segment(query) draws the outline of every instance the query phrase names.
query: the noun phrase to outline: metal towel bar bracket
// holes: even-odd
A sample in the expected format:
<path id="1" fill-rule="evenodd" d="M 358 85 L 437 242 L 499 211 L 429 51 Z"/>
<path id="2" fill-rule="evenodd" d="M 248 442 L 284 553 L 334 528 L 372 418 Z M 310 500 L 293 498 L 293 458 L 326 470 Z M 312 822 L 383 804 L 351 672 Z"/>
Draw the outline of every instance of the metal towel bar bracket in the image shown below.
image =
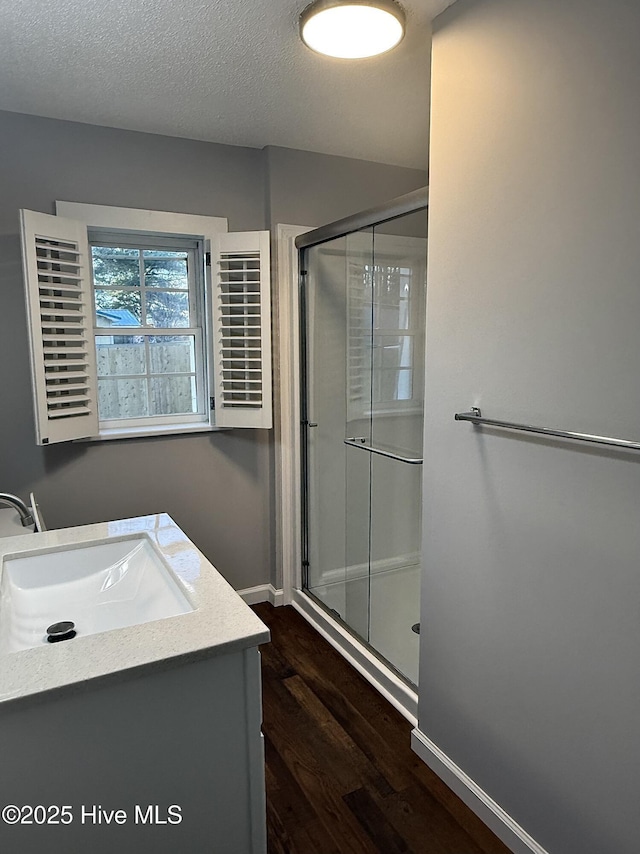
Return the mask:
<path id="1" fill-rule="evenodd" d="M 513 430 L 556 437 L 597 444 L 618 447 L 628 450 L 640 450 L 640 442 L 636 442 L 620 439 L 568 431 L 564 431 L 541 427 L 526 425 L 483 417 L 480 408 L 473 407 L 469 412 L 456 413 L 454 417 L 456 421 L 467 421 L 479 426 L 489 426 L 500 427 Z"/>

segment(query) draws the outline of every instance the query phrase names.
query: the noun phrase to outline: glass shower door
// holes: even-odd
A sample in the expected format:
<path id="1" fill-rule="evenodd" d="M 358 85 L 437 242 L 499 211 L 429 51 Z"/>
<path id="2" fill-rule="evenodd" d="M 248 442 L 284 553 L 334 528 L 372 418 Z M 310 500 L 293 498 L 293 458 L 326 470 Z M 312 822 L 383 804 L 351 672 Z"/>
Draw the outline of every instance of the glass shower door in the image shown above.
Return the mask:
<path id="1" fill-rule="evenodd" d="M 419 647 L 421 530 L 426 290 L 426 211 L 421 211 L 374 228 L 374 266 L 372 334 L 371 475 L 370 596 L 369 643 L 404 675 L 417 685 Z"/>
<path id="2" fill-rule="evenodd" d="M 307 249 L 306 282 L 303 293 L 306 423 L 304 427 L 306 564 L 304 588 L 318 599 L 376 652 L 408 679 L 417 684 L 418 656 L 419 586 L 426 263 L 426 213 L 422 211 Z"/>
<path id="3" fill-rule="evenodd" d="M 346 431 L 365 431 L 369 442 L 371 426 L 370 418 L 361 414 L 369 411 L 370 381 L 371 288 L 363 284 L 373 259 L 373 229 L 366 229 L 308 249 L 306 282 L 302 294 L 305 348 L 305 423 L 303 427 L 303 456 L 305 472 L 304 504 L 306 551 L 304 562 L 304 587 L 366 642 L 369 636 L 369 565 L 370 507 L 369 497 L 370 467 L 368 456 L 360 451 L 351 454 L 345 442 Z M 349 399 L 356 394 L 363 399 L 356 420 L 349 416 Z"/>
<path id="4" fill-rule="evenodd" d="M 371 340 L 373 324 L 374 248 L 374 228 L 349 235 L 347 239 L 346 276 L 346 330 L 345 421 L 342 428 L 343 452 L 345 464 L 345 622 L 365 641 L 370 642 L 371 580 L 371 456 L 365 449 L 371 444 L 372 362 Z"/>

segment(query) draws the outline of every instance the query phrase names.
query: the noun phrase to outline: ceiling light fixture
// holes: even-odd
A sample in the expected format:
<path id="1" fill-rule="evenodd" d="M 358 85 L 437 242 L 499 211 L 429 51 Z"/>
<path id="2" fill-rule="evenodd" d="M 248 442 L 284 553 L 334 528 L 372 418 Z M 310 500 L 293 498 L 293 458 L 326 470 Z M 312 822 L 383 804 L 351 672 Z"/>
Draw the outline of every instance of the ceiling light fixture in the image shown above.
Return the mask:
<path id="1" fill-rule="evenodd" d="M 401 7 L 393 0 L 318 0 L 304 10 L 300 18 L 300 33 L 303 41 L 311 50 L 333 57 L 351 59 L 370 57 L 389 51 L 402 40 L 405 30 L 405 16 Z"/>

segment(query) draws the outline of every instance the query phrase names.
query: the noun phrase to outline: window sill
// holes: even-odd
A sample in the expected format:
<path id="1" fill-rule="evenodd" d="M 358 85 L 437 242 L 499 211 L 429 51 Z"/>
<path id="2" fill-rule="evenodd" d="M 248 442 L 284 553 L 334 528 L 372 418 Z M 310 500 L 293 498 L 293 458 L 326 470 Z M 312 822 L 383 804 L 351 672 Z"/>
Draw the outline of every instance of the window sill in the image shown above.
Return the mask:
<path id="1" fill-rule="evenodd" d="M 163 436 L 181 435 L 194 433 L 215 432 L 227 429 L 206 424 L 196 424 L 168 425 L 159 425 L 151 427 L 122 428 L 102 429 L 99 435 L 75 440 L 77 442 L 93 442 Z"/>

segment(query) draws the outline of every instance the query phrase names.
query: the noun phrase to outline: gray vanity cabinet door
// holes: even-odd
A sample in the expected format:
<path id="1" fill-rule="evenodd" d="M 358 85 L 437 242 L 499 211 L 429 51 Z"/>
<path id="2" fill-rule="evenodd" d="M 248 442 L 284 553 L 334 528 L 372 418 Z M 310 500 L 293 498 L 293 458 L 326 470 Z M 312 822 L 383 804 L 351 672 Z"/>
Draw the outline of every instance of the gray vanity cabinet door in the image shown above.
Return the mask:
<path id="1" fill-rule="evenodd" d="M 219 854 L 266 854 L 266 826 L 263 740 L 261 732 L 261 692 L 259 651 L 255 647 L 179 664 L 162 663 L 163 669 L 131 670 L 32 700 L 0 704 L 0 800 L 3 805 L 68 805 L 73 821 L 52 827 L 45 824 L 3 824 L 0 828 L 0 847 L 5 851 L 57 854 L 90 850 L 94 854 L 170 854 L 211 850 Z"/>

